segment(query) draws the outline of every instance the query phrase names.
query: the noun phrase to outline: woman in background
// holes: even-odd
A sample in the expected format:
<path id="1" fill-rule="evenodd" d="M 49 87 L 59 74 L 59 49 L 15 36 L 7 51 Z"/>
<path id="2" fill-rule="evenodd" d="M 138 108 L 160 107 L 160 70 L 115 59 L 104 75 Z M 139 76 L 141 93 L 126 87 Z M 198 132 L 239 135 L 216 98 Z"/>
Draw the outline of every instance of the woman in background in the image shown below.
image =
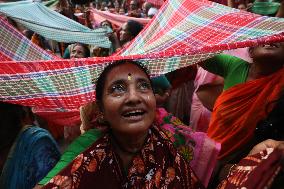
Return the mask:
<path id="1" fill-rule="evenodd" d="M 0 122 L 0 138 L 1 142 L 0 150 L 1 164 L 0 189 L 31 189 L 50 171 L 60 158 L 60 153 L 56 143 L 49 133 L 46 130 L 33 125 L 33 114 L 29 108 L 18 105 L 0 102 L 0 113 L 1 117 Z"/>

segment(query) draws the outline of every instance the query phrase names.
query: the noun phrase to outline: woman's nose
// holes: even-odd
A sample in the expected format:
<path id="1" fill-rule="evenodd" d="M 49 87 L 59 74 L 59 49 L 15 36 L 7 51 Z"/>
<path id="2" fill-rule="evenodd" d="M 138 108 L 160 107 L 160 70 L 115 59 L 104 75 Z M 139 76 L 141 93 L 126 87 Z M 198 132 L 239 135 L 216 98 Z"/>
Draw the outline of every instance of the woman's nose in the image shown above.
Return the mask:
<path id="1" fill-rule="evenodd" d="M 128 92 L 127 102 L 135 103 L 139 103 L 141 100 L 139 92 L 135 89 L 131 88 L 133 89 L 130 88 Z"/>
<path id="2" fill-rule="evenodd" d="M 78 53 L 74 52 L 72 53 L 71 53 L 70 57 L 72 58 L 76 58 L 77 54 Z"/>

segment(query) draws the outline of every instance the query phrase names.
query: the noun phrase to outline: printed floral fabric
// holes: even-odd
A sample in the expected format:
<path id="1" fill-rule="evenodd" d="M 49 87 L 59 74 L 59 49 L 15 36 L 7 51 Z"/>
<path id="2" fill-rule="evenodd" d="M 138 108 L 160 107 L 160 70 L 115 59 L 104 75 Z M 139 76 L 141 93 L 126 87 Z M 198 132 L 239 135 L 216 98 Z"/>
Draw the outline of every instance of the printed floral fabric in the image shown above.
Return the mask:
<path id="1" fill-rule="evenodd" d="M 153 125 L 150 130 L 144 146 L 139 153 L 134 156 L 127 171 L 123 168 L 121 160 L 115 151 L 110 138 L 110 134 L 107 133 L 84 152 L 78 155 L 72 163 L 70 164 L 51 180 L 44 188 L 63 188 L 67 189 L 76 188 L 91 188 L 95 187 L 100 188 L 143 188 L 147 189 L 162 188 L 184 188 L 188 189 L 193 188 L 204 188 L 195 175 L 189 165 L 189 161 L 192 157 L 192 148 L 181 145 L 186 142 L 178 133 L 178 129 L 175 134 L 174 134 L 163 128 Z"/>
<path id="2" fill-rule="evenodd" d="M 190 135 L 194 132 L 189 127 L 185 125 L 176 117 L 171 114 L 168 113 L 162 109 L 158 109 L 159 113 L 157 113 L 157 121 L 158 125 L 160 125 L 167 138 L 173 143 L 174 147 L 176 147 L 177 151 L 189 162 L 193 159 L 193 149 L 195 148 L 196 144 L 195 140 L 194 139 L 190 137 L 186 137 L 185 133 L 189 134 Z"/>
<path id="3" fill-rule="evenodd" d="M 207 187 L 212 173 L 217 161 L 217 157 L 221 148 L 221 145 L 208 137 L 206 133 L 202 132 L 197 132 L 193 131 L 191 127 L 188 126 L 181 122 L 178 118 L 167 112 L 162 108 L 158 108 L 156 116 L 156 124 L 160 126 L 169 139 L 170 139 L 177 150 L 183 157 L 183 158 L 189 162 L 192 169 L 204 186 Z"/>

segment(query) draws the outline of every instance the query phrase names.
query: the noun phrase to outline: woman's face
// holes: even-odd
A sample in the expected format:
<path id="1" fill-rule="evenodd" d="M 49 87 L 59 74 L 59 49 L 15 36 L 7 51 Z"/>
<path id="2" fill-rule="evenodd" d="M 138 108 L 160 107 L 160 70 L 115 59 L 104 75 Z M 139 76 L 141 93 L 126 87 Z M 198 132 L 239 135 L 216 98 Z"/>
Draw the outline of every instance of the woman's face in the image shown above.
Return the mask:
<path id="1" fill-rule="evenodd" d="M 72 50 L 71 55 L 70 53 L 70 58 L 84 58 L 86 57 L 86 53 L 84 48 L 80 45 L 76 45 Z"/>
<path id="2" fill-rule="evenodd" d="M 124 15 L 125 13 L 124 9 L 122 7 L 121 9 L 120 7 L 119 12 L 120 15 Z"/>
<path id="3" fill-rule="evenodd" d="M 255 60 L 267 60 L 268 63 L 271 63 L 273 59 L 273 61 L 277 60 L 278 62 L 283 64 L 284 60 L 284 42 L 281 42 L 277 43 L 273 43 L 265 45 L 260 45 L 256 47 L 251 48 L 250 51 L 250 56 Z M 271 65 L 273 65 L 272 63 Z"/>
<path id="4" fill-rule="evenodd" d="M 109 22 L 105 21 L 104 20 L 101 24 L 102 27 L 110 27 L 111 29 L 111 24 Z"/>
<path id="5" fill-rule="evenodd" d="M 155 118 L 155 114 L 156 104 L 155 97 L 152 90 L 150 82 L 146 74 L 137 66 L 129 63 L 126 63 L 113 68 L 109 73 L 108 73 L 103 91 L 102 102 L 102 109 L 105 120 L 108 122 L 113 131 L 126 135 L 141 134 L 148 131 Z"/>
<path id="6" fill-rule="evenodd" d="M 131 33 L 128 31 L 128 27 L 127 23 L 124 23 L 121 28 L 120 33 L 120 41 L 123 43 L 130 41 L 131 41 L 132 37 Z"/>
<path id="7" fill-rule="evenodd" d="M 137 9 L 137 3 L 134 1 L 130 1 L 129 10 L 132 11 Z"/>

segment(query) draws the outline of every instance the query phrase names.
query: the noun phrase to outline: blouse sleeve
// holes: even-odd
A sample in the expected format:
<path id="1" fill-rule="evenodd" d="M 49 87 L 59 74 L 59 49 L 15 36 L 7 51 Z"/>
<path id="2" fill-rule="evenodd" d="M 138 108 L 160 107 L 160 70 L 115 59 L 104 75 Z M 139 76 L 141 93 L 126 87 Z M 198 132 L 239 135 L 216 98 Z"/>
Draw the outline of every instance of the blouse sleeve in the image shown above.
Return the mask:
<path id="1" fill-rule="evenodd" d="M 202 66 L 204 69 L 214 74 L 224 77 L 226 77 L 229 72 L 231 71 L 232 67 L 233 66 L 240 61 L 240 58 L 229 55 L 223 54 L 219 54 L 205 61 L 205 62 Z"/>

